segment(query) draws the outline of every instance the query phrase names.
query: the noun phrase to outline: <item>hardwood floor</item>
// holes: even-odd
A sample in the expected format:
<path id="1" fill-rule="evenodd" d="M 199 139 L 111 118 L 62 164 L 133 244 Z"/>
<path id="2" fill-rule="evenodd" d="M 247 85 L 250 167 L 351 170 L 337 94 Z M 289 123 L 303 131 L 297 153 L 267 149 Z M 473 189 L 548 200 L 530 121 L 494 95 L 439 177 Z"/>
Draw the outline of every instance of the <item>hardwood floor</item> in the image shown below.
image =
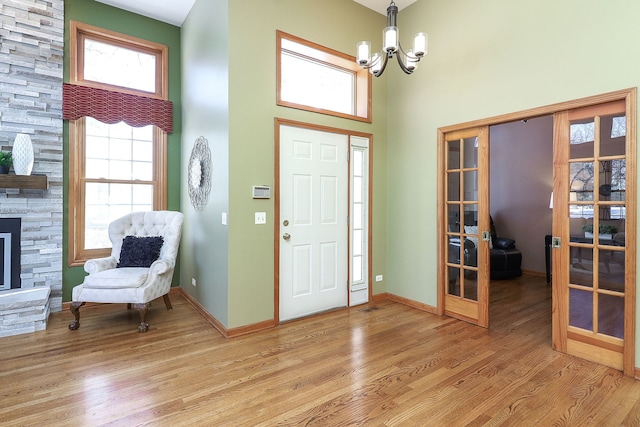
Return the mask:
<path id="1" fill-rule="evenodd" d="M 491 286 L 491 327 L 487 330 L 450 318 L 437 316 L 391 302 L 336 311 L 279 326 L 274 329 L 232 339 L 222 338 L 180 295 L 172 296 L 173 311 L 166 311 L 161 299 L 155 302 L 147 317 L 151 327 L 145 335 L 137 333 L 137 313 L 117 304 L 82 308 L 81 326 L 76 332 L 66 329 L 73 316 L 68 312 L 52 314 L 46 331 L 0 339 L 0 424 L 4 426 L 90 426 L 113 425 L 195 426 L 354 425 L 389 426 L 640 426 L 640 382 L 623 376 L 620 372 L 551 350 L 551 313 L 550 290 L 543 278 L 528 275 L 514 281 L 494 281 Z"/>

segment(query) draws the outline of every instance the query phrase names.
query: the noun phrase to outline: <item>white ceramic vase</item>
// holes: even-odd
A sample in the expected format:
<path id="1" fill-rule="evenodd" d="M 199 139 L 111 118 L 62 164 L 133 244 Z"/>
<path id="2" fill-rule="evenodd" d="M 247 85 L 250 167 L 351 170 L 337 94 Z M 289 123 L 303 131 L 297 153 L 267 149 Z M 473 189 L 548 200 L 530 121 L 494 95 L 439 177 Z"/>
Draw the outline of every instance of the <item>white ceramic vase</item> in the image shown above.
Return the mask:
<path id="1" fill-rule="evenodd" d="M 33 168 L 34 158 L 33 146 L 29 134 L 18 133 L 15 138 L 12 150 L 13 163 L 13 167 L 16 175 L 30 175 Z"/>

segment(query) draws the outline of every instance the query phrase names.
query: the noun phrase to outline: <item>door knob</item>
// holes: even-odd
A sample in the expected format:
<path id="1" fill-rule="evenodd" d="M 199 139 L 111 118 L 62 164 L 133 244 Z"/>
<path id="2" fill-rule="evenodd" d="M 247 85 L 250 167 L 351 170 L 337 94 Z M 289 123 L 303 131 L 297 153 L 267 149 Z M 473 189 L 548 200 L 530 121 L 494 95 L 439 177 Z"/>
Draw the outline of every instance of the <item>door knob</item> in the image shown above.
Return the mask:
<path id="1" fill-rule="evenodd" d="M 291 238 L 290 234 L 289 233 L 285 233 L 283 236 L 283 239 L 287 241 Z"/>

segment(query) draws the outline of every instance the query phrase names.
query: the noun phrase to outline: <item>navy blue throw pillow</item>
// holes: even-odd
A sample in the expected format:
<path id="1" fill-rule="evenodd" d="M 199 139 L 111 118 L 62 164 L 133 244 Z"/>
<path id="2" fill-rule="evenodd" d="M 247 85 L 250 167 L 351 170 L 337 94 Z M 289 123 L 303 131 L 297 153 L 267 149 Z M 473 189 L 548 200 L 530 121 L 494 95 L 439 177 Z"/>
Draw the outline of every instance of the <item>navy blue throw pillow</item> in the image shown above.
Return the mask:
<path id="1" fill-rule="evenodd" d="M 120 260 L 116 267 L 118 268 L 125 267 L 149 267 L 153 262 L 159 258 L 161 249 L 163 244 L 163 236 L 140 237 L 134 236 L 126 236 L 123 240 L 120 256 Z"/>

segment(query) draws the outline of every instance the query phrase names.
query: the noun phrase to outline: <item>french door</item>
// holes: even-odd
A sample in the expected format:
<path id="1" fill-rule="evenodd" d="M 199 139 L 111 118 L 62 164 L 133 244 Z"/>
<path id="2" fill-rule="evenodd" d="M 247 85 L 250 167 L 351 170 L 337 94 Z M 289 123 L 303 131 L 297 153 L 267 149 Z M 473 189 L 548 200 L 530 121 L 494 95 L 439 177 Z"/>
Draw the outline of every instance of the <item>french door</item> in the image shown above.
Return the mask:
<path id="1" fill-rule="evenodd" d="M 635 276 L 635 196 L 635 125 L 630 125 L 630 101 L 623 99 L 556 113 L 554 117 L 554 152 L 553 271 L 553 343 L 554 349 L 624 371 L 628 375 L 634 375 L 634 362 Z"/>
<path id="2" fill-rule="evenodd" d="M 489 326 L 489 242 L 490 238 L 488 172 L 489 160 L 488 156 L 489 134 L 488 127 L 484 126 L 446 133 L 439 138 L 441 168 L 444 172 L 445 179 L 439 184 L 445 186 L 441 193 L 446 195 L 440 222 L 440 235 L 443 240 L 440 246 L 440 259 L 445 266 L 438 271 L 441 276 L 439 282 L 446 285 L 440 289 L 444 314 L 485 327 Z"/>

